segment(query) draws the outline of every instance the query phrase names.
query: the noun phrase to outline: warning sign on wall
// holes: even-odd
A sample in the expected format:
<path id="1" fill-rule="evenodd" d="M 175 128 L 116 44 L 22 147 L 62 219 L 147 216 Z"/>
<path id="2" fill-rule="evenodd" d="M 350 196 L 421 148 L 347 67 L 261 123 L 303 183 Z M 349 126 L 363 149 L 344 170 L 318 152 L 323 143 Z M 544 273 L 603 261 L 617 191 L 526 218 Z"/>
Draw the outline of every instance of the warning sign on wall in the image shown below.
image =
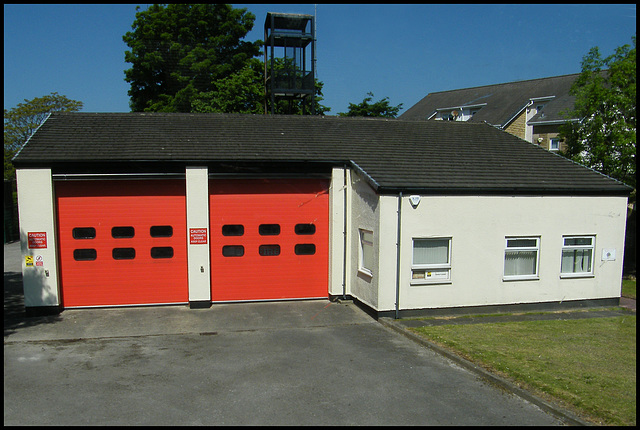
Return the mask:
<path id="1" fill-rule="evenodd" d="M 190 244 L 207 244 L 207 229 L 205 228 L 191 228 L 190 231 Z"/>
<path id="2" fill-rule="evenodd" d="M 32 267 L 34 263 L 33 258 L 33 256 L 25 256 L 25 266 L 30 267 Z"/>
<path id="3" fill-rule="evenodd" d="M 46 232 L 28 232 L 28 249 L 34 249 L 47 248 L 47 239 Z"/>

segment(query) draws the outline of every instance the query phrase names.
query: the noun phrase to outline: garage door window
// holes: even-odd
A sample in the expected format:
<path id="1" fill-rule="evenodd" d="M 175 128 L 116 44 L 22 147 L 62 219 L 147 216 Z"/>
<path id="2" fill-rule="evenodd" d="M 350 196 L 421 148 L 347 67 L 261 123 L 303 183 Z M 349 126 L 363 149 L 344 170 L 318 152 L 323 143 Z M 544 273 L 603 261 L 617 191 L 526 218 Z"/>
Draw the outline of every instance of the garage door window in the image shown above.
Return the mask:
<path id="1" fill-rule="evenodd" d="M 134 248 L 114 248 L 112 251 L 112 255 L 113 259 L 118 260 L 125 260 L 134 259 L 136 254 Z"/>
<path id="2" fill-rule="evenodd" d="M 244 234 L 244 226 L 242 225 L 237 225 L 233 224 L 235 225 L 223 225 L 222 228 L 222 235 L 225 236 L 243 236 Z"/>
<path id="3" fill-rule="evenodd" d="M 270 245 L 272 244 L 268 245 L 260 245 L 259 250 L 259 255 L 262 256 L 276 256 L 280 255 L 280 246 L 276 244 Z"/>
<path id="4" fill-rule="evenodd" d="M 222 255 L 225 257 L 242 257 L 244 254 L 244 247 L 240 245 L 227 245 L 222 247 Z"/>
<path id="5" fill-rule="evenodd" d="M 94 239 L 96 236 L 96 232 L 95 228 L 91 227 L 77 227 L 72 229 L 72 235 L 74 239 Z"/>
<path id="6" fill-rule="evenodd" d="M 296 224 L 294 230 L 296 235 L 311 235 L 315 234 L 316 230 L 316 226 L 313 224 Z"/>
<path id="7" fill-rule="evenodd" d="M 135 235 L 135 231 L 134 227 L 128 226 L 119 226 L 117 227 L 113 227 L 111 233 L 112 231 L 112 237 L 115 238 L 133 238 Z"/>
<path id="8" fill-rule="evenodd" d="M 294 251 L 296 255 L 314 255 L 316 252 L 316 248 L 315 244 L 297 244 L 295 245 L 295 249 Z"/>
<path id="9" fill-rule="evenodd" d="M 91 261 L 96 260 L 97 256 L 97 251 L 94 249 L 74 249 L 73 254 L 74 260 L 79 261 Z"/>
<path id="10" fill-rule="evenodd" d="M 151 256 L 151 258 L 156 259 L 158 259 L 173 258 L 174 254 L 174 251 L 172 247 L 153 247 L 150 252 Z"/>
<path id="11" fill-rule="evenodd" d="M 173 230 L 172 226 L 151 226 L 150 229 L 150 236 L 153 237 L 172 237 L 173 235 Z"/>
<path id="12" fill-rule="evenodd" d="M 259 234 L 263 236 L 267 236 L 278 235 L 280 234 L 280 225 L 278 224 L 262 224 L 260 225 L 259 226 Z"/>

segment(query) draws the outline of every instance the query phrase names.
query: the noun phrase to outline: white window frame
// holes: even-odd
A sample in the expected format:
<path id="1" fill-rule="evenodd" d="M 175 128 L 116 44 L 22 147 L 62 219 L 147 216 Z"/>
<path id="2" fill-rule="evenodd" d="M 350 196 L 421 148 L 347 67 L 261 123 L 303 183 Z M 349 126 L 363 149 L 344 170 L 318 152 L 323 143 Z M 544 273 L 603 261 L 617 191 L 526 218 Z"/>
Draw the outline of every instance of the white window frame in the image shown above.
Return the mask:
<path id="1" fill-rule="evenodd" d="M 506 281 L 529 280 L 535 280 L 539 279 L 540 247 L 540 236 L 505 236 L 505 242 L 503 258 L 503 280 Z M 524 274 L 508 275 L 506 274 L 507 264 L 507 253 L 516 253 L 519 252 L 536 252 L 535 261 L 535 272 L 531 274 Z M 510 246 L 510 241 L 514 241 L 516 240 L 535 240 L 535 246 Z"/>
<path id="2" fill-rule="evenodd" d="M 373 277 L 373 265 L 374 261 L 373 242 L 373 232 L 369 230 L 363 229 L 359 229 L 359 266 L 358 271 L 363 274 L 369 277 Z M 367 261 L 367 256 L 368 256 L 371 261 Z"/>
<path id="3" fill-rule="evenodd" d="M 560 268 L 560 278 L 567 278 L 592 277 L 594 276 L 595 250 L 596 235 L 567 235 L 562 237 L 562 244 Z M 591 250 L 590 261 L 590 267 L 588 271 L 582 271 L 578 272 L 574 271 L 563 271 L 564 252 L 569 251 L 588 251 Z M 591 239 L 591 245 L 567 245 L 566 243 L 567 239 Z M 574 262 L 574 268 L 575 266 L 575 260 Z"/>
<path id="4" fill-rule="evenodd" d="M 560 139 L 558 138 L 550 138 L 549 141 L 549 150 L 552 151 L 559 151 L 560 149 Z M 553 146 L 554 141 L 557 145 L 556 149 L 555 147 L 554 149 Z"/>
<path id="5" fill-rule="evenodd" d="M 412 255 L 411 278 L 410 285 L 422 285 L 447 284 L 451 284 L 451 267 L 452 245 L 452 237 L 420 237 L 412 238 Z M 427 264 L 415 262 L 415 247 L 416 241 L 424 241 L 427 240 L 444 240 L 448 241 L 447 248 L 447 261 L 443 263 Z"/>

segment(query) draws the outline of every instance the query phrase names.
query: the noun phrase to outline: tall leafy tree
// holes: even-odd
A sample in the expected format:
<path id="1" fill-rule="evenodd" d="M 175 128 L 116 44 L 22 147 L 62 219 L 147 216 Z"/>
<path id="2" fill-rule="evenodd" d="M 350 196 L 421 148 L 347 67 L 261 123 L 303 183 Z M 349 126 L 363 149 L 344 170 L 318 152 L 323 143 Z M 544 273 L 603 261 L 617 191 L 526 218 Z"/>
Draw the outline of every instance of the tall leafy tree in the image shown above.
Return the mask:
<path id="1" fill-rule="evenodd" d="M 365 97 L 361 103 L 357 104 L 349 103 L 349 110 L 345 113 L 338 113 L 339 116 L 348 117 L 362 116 L 363 117 L 378 117 L 395 118 L 402 107 L 402 103 L 396 106 L 392 106 L 391 107 L 388 96 L 376 102 L 372 103 L 374 95 L 372 92 L 367 92 L 368 97 Z"/>
<path id="2" fill-rule="evenodd" d="M 633 47 L 627 44 L 617 48 L 612 55 L 603 59 L 597 46 L 592 48 L 582 61 L 582 71 L 569 92 L 576 97 L 575 108 L 569 115 L 575 118 L 580 118 L 579 122 L 567 124 L 561 127 L 560 136 L 565 142 L 568 148 L 563 155 L 575 161 L 623 182 L 635 188 L 636 184 L 636 36 L 632 37 Z"/>
<path id="3" fill-rule="evenodd" d="M 225 83 L 237 85 L 248 78 L 248 73 L 256 66 L 251 60 L 260 54 L 261 41 L 251 42 L 242 40 L 253 27 L 255 16 L 245 9 L 236 9 L 227 4 L 176 4 L 162 5 L 154 4 L 146 10 L 137 12 L 131 31 L 123 35 L 123 40 L 131 48 L 125 52 L 125 60 L 133 65 L 125 71 L 125 79 L 131 86 L 129 91 L 131 111 L 191 112 L 193 102 L 200 108 L 206 108 L 201 104 L 216 95 Z"/>
<path id="4" fill-rule="evenodd" d="M 200 92 L 191 101 L 191 112 L 197 112 L 261 114 L 264 110 L 263 105 L 264 94 L 263 63 L 257 59 L 252 59 L 243 69 L 227 77 L 214 81 L 212 91 Z"/>
<path id="5" fill-rule="evenodd" d="M 4 179 L 13 179 L 15 176 L 15 170 L 11 162 L 11 160 L 15 154 L 24 144 L 28 139 L 44 121 L 49 113 L 56 112 L 72 112 L 81 110 L 83 106 L 82 102 L 70 99 L 63 95 L 54 92 L 49 95 L 35 98 L 31 100 L 26 100 L 10 110 L 4 109 Z"/>

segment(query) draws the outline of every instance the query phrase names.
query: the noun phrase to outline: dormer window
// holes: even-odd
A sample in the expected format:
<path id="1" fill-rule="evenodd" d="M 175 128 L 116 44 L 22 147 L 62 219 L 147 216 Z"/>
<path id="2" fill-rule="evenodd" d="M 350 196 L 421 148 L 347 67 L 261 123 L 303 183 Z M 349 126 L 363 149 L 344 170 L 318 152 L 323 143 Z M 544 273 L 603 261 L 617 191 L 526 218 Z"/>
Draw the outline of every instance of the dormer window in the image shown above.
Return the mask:
<path id="1" fill-rule="evenodd" d="M 451 111 L 447 111 L 449 112 L 441 112 L 440 117 L 441 120 L 447 121 L 451 121 L 455 120 L 454 116 L 453 116 Z"/>
<path id="2" fill-rule="evenodd" d="M 431 119 L 447 121 L 467 121 L 473 117 L 480 109 L 486 105 L 486 102 L 481 104 L 477 104 L 457 107 L 453 106 L 441 108 L 436 109 L 436 111 L 427 119 Z"/>
<path id="3" fill-rule="evenodd" d="M 445 121 L 456 121 L 463 120 L 463 118 L 462 118 L 459 110 L 454 110 L 450 111 L 446 111 L 441 113 L 441 119 Z"/>

